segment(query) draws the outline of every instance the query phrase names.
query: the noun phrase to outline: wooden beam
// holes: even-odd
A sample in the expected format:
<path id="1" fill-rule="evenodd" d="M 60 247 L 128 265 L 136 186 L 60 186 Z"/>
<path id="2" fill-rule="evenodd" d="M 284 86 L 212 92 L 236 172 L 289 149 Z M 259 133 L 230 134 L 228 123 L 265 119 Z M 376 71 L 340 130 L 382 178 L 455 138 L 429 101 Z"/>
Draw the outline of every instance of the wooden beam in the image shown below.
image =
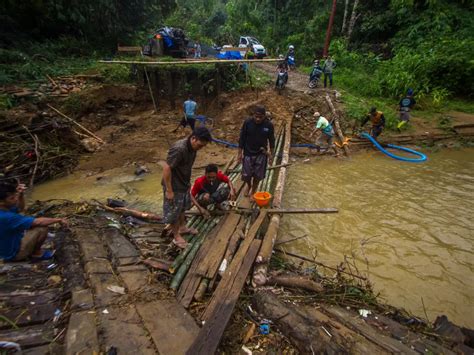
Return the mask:
<path id="1" fill-rule="evenodd" d="M 216 63 L 223 64 L 232 64 L 244 62 L 248 63 L 257 62 L 277 62 L 281 59 L 246 59 L 224 60 L 213 59 L 211 60 L 199 60 L 187 59 L 171 61 L 127 61 L 123 60 L 103 61 L 105 60 L 98 61 L 99 63 L 110 64 L 128 64 L 151 65 L 175 65 L 210 64 Z"/>
<path id="2" fill-rule="evenodd" d="M 280 215 L 275 212 L 272 216 L 266 232 L 262 242 L 262 246 L 256 260 L 259 265 L 255 267 L 252 281 L 253 285 L 260 286 L 264 285 L 267 279 L 267 273 L 269 262 L 271 258 L 274 245 L 277 238 L 280 221 Z M 287 167 L 284 166 L 280 168 L 272 202 L 275 209 L 280 209 L 286 178 Z M 285 132 L 285 137 L 281 164 L 284 165 L 289 163 L 289 155 L 291 144 L 291 139 L 292 121 L 293 117 L 292 115 L 286 123 Z"/>
<path id="3" fill-rule="evenodd" d="M 330 98 L 329 94 L 326 94 L 325 99 L 333 115 L 334 121 L 334 127 L 339 139 L 340 139 L 341 143 L 345 142 L 345 139 L 342 131 L 340 125 L 338 116 L 333 104 Z M 348 144 L 343 144 L 343 149 L 346 156 L 349 156 L 350 151 L 347 145 Z"/>

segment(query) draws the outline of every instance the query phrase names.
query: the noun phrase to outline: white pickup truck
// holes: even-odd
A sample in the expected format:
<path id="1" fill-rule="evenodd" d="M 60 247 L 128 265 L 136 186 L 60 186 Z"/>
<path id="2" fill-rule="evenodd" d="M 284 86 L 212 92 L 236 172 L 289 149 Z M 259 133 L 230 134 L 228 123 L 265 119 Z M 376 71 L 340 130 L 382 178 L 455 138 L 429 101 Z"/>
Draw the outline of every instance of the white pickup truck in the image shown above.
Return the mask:
<path id="1" fill-rule="evenodd" d="M 253 37 L 247 36 L 241 36 L 239 40 L 239 47 L 242 48 L 250 48 L 257 58 L 262 58 L 266 56 L 267 54 L 266 50 L 264 47 L 258 40 Z M 245 53 L 241 53 L 244 57 Z"/>

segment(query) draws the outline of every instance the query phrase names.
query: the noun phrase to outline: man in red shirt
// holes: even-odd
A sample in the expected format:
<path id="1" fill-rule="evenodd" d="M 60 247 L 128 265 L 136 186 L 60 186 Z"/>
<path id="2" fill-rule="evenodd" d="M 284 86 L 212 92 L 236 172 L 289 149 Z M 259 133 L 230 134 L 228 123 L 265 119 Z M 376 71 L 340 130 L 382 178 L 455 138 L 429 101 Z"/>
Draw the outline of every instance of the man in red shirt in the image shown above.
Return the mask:
<path id="1" fill-rule="evenodd" d="M 235 190 L 229 178 L 219 170 L 216 164 L 209 164 L 205 169 L 205 175 L 197 178 L 191 190 L 191 199 L 193 203 L 204 217 L 208 218 L 210 215 L 207 209 L 208 205 L 217 204 L 217 208 L 223 202 L 229 199 L 234 200 L 236 196 Z M 221 183 L 225 183 L 228 185 L 220 187 Z"/>

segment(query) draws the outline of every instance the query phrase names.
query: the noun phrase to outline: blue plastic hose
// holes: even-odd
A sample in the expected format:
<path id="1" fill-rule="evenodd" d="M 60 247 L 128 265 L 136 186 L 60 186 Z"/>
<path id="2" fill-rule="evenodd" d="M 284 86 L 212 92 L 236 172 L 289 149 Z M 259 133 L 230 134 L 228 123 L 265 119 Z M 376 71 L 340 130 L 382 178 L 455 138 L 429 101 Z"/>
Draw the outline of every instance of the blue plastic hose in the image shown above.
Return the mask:
<path id="1" fill-rule="evenodd" d="M 229 142 L 215 138 L 212 138 L 212 140 L 213 142 L 225 145 L 231 148 L 238 148 L 238 144 Z"/>
<path id="2" fill-rule="evenodd" d="M 420 158 L 408 158 L 396 155 L 390 152 L 385 149 L 371 136 L 367 132 L 361 133 L 361 137 L 368 139 L 383 153 L 388 156 L 394 159 L 407 162 L 411 162 L 418 163 L 423 162 L 427 160 L 427 156 L 420 152 L 404 147 L 388 144 L 387 147 L 394 149 L 400 150 L 417 156 Z"/>

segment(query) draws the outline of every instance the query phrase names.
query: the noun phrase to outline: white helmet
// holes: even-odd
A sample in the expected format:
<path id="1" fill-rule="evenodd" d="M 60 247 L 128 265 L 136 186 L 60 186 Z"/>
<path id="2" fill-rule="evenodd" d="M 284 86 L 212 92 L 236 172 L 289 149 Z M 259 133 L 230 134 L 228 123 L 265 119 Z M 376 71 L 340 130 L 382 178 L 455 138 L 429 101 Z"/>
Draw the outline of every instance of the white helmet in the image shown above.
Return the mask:
<path id="1" fill-rule="evenodd" d="M 279 59 L 284 59 L 284 56 L 281 54 L 279 54 Z"/>
<path id="2" fill-rule="evenodd" d="M 294 49 L 294 46 L 293 45 L 289 45 L 289 49 Z"/>

